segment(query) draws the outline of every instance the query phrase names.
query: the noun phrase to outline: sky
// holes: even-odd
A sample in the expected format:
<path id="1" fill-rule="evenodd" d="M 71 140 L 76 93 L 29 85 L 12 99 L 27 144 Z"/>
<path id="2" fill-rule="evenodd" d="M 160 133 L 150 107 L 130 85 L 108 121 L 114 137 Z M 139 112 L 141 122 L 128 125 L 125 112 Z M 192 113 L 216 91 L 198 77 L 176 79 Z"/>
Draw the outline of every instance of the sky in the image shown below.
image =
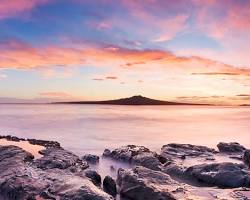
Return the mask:
<path id="1" fill-rule="evenodd" d="M 250 0 L 244 0 L 126 0 L 0 0 L 0 102 L 30 101 L 91 100 L 102 100 L 141 95 L 157 99 L 173 101 L 224 104 L 250 104 Z"/>

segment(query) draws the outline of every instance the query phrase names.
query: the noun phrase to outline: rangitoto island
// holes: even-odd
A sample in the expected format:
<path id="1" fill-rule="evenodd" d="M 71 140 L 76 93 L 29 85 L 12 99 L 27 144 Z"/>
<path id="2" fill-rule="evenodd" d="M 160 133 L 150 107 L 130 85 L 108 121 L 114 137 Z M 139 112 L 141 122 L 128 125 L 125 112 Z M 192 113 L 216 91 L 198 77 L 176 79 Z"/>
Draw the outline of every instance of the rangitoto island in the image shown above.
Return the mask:
<path id="1" fill-rule="evenodd" d="M 79 101 L 61 102 L 54 102 L 57 104 L 96 104 L 113 105 L 209 105 L 207 104 L 198 104 L 186 103 L 174 102 L 158 100 L 153 99 L 141 96 L 142 95 L 136 95 L 128 98 L 124 98 L 112 100 L 98 101 Z"/>
<path id="2" fill-rule="evenodd" d="M 41 140 L 20 138 L 13 136 L 0 136 L 0 142 L 3 140 L 12 142 L 12 145 L 0 145 L 0 200 L 113 200 L 117 199 L 122 200 L 194 200 L 202 199 L 233 200 L 246 200 L 250 198 L 250 172 L 249 168 L 250 162 L 250 151 L 243 146 L 235 142 L 229 143 L 219 143 L 215 149 L 204 146 L 185 144 L 170 143 L 162 146 L 157 153 L 152 151 L 146 147 L 137 145 L 128 145 L 112 149 L 105 149 L 102 155 L 84 154 L 80 156 L 73 153 L 63 148 L 58 142 Z M 40 145 L 43 149 L 39 151 L 40 156 L 36 157 L 30 152 L 18 146 L 18 144 L 23 142 L 29 143 L 32 145 Z M 110 171 L 115 175 L 110 175 L 106 169 L 105 174 L 101 173 L 100 167 L 105 167 L 99 163 L 106 159 L 116 163 L 124 163 L 124 168 L 117 168 L 113 166 L 108 166 Z"/>

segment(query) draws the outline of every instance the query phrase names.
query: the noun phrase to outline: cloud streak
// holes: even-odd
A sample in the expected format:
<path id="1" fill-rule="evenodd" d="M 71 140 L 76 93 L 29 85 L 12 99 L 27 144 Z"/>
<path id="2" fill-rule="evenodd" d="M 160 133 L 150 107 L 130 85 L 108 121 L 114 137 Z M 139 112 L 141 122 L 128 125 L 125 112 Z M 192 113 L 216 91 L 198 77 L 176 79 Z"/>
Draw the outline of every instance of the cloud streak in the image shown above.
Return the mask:
<path id="1" fill-rule="evenodd" d="M 23 42 L 9 41 L 9 43 L 0 44 L 0 69 L 22 69 L 26 70 L 33 69 L 68 68 L 79 66 L 89 66 L 100 67 L 107 66 L 115 68 L 135 69 L 137 68 L 151 70 L 154 68 L 191 73 L 194 75 L 219 75 L 223 76 L 228 75 L 250 75 L 250 68 L 241 68 L 213 60 L 195 56 L 191 56 L 187 57 L 183 56 L 178 56 L 171 52 L 167 51 L 148 49 L 136 50 L 138 49 L 130 49 L 117 46 L 115 47 L 103 46 L 99 46 L 90 47 L 92 46 L 74 47 L 64 47 L 52 45 L 49 45 L 41 47 L 33 47 L 30 45 Z M 108 79 L 114 79 L 114 77 L 105 77 Z"/>

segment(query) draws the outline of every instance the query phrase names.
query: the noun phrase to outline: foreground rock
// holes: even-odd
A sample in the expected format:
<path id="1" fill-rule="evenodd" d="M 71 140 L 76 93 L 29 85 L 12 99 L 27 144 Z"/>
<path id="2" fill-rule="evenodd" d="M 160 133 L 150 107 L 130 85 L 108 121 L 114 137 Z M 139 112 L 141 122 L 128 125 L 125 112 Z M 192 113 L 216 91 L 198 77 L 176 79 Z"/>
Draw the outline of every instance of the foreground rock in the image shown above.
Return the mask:
<path id="1" fill-rule="evenodd" d="M 196 180 L 198 182 L 206 184 L 209 186 L 217 186 L 223 188 L 229 188 L 246 187 L 250 187 L 250 171 L 247 170 L 244 165 L 225 162 L 226 163 L 221 163 L 205 164 L 193 166 L 188 168 L 184 173 L 185 176 L 189 176 L 192 180 Z"/>
<path id="2" fill-rule="evenodd" d="M 170 144 L 164 145 L 161 149 L 161 154 L 163 157 L 170 158 L 174 159 L 177 158 L 185 159 L 187 156 L 192 157 L 209 157 L 213 156 L 213 154 L 217 152 L 215 151 L 217 150 L 203 146 L 200 146 L 188 144 L 180 144 L 172 143 Z"/>
<path id="3" fill-rule="evenodd" d="M 247 166 L 250 167 L 250 150 L 246 150 L 244 153 L 243 159 Z"/>
<path id="4" fill-rule="evenodd" d="M 245 151 L 246 149 L 246 148 L 238 143 L 235 142 L 227 143 L 222 142 L 217 145 L 217 146 L 220 152 L 225 153 L 241 153 Z"/>
<path id="5" fill-rule="evenodd" d="M 87 162 L 83 161 L 77 156 L 72 153 L 61 148 L 48 148 L 39 152 L 44 156 L 42 158 L 35 160 L 35 164 L 38 168 L 45 169 L 54 169 L 52 168 L 66 169 L 70 167 L 75 168 L 85 169 L 89 167 L 88 166 Z"/>
<path id="6" fill-rule="evenodd" d="M 109 194 L 115 197 L 117 194 L 117 190 L 116 183 L 112 177 L 108 176 L 107 175 L 104 179 L 103 184 L 104 191 L 105 191 Z"/>
<path id="7" fill-rule="evenodd" d="M 95 164 L 99 163 L 99 156 L 90 154 L 87 154 L 83 156 L 82 159 L 82 160 L 86 161 L 90 164 Z"/>
<path id="8" fill-rule="evenodd" d="M 96 171 L 92 170 L 86 170 L 85 172 L 85 176 L 91 179 L 92 182 L 97 186 L 101 186 L 101 177 Z"/>
<path id="9" fill-rule="evenodd" d="M 58 152 L 62 152 L 62 149 L 55 154 L 55 161 L 52 155 L 52 149 L 47 150 L 43 158 L 39 161 L 33 161 L 33 156 L 29 153 L 18 147 L 14 146 L 0 146 L 0 195 L 1 199 L 12 200 L 17 200 L 37 199 L 40 197 L 47 199 L 57 199 L 64 200 L 73 199 L 78 200 L 82 199 L 105 200 L 112 200 L 112 197 L 97 187 L 80 171 L 80 165 L 77 173 L 72 173 L 70 170 L 70 164 L 77 165 L 77 161 L 81 160 L 72 154 L 63 152 L 64 156 L 58 156 Z M 63 160 L 59 162 L 59 157 Z M 72 158 L 68 157 L 72 156 Z"/>
<path id="10" fill-rule="evenodd" d="M 131 145 L 127 145 L 113 150 L 114 151 L 111 151 L 107 149 L 104 151 L 103 156 L 106 157 L 114 159 L 114 160 L 126 162 L 131 164 L 140 165 L 153 170 L 161 170 L 161 165 L 168 161 L 168 160 L 152 151 L 151 152 L 148 148 L 141 146 Z"/>
<path id="11" fill-rule="evenodd" d="M 178 183 L 171 179 L 169 175 L 163 173 L 158 171 L 155 171 L 139 166 L 133 169 L 129 170 L 124 170 L 120 169 L 118 173 L 118 183 L 120 187 L 120 193 L 122 196 L 132 200 L 173 200 L 177 199 L 174 193 L 181 187 Z"/>

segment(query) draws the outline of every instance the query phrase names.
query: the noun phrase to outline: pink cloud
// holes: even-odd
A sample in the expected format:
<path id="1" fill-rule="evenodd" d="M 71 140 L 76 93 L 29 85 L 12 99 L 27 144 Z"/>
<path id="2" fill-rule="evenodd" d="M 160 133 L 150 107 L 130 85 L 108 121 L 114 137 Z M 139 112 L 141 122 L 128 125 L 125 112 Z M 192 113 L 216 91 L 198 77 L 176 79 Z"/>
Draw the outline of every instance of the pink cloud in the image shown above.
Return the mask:
<path id="1" fill-rule="evenodd" d="M 178 56 L 169 51 L 153 50 L 146 49 L 144 50 L 140 50 L 117 47 L 110 48 L 108 47 L 87 47 L 85 46 L 81 48 L 78 45 L 77 48 L 71 47 L 50 46 L 50 45 L 38 48 L 25 44 L 16 46 L 11 45 L 7 48 L 0 48 L 0 69 L 37 69 L 41 70 L 44 69 L 48 74 L 53 76 L 55 68 L 60 69 L 71 69 L 71 68 L 88 66 L 103 67 L 103 65 L 113 68 L 118 68 L 120 67 L 130 69 L 138 68 L 146 70 L 159 69 L 168 69 L 172 71 L 179 71 L 193 73 L 235 73 L 243 75 L 250 75 L 250 68 L 240 68 L 236 66 L 223 63 L 218 61 L 197 56 L 191 56 L 187 57 L 183 56 Z M 66 72 L 66 74 L 70 73 L 70 70 L 57 71 L 56 72 L 62 73 Z M 114 79 L 118 77 L 107 76 L 106 79 Z"/>
<path id="2" fill-rule="evenodd" d="M 0 7 L 0 19 L 8 18 L 11 17 L 16 16 L 21 13 L 27 12 L 31 10 L 37 6 L 48 2 L 48 0 L 1 0 Z"/>

